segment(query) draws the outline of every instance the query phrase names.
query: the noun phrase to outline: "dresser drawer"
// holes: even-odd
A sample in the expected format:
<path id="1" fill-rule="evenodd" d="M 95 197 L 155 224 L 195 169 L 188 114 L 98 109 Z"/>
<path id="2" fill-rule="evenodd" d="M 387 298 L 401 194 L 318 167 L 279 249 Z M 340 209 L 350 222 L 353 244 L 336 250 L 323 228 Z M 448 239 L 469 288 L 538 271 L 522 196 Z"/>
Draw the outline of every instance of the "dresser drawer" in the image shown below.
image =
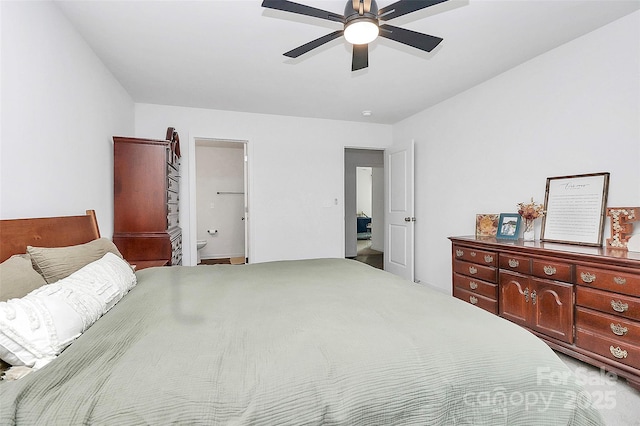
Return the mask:
<path id="1" fill-rule="evenodd" d="M 577 286 L 576 291 L 576 304 L 580 306 L 589 308 L 613 315 L 635 320 L 640 320 L 640 298 L 636 298 L 598 290 L 589 289 L 581 286 Z"/>
<path id="2" fill-rule="evenodd" d="M 167 177 L 167 189 L 170 191 L 178 193 L 179 191 L 179 185 L 178 180 L 175 180 L 169 177 L 168 179 Z"/>
<path id="3" fill-rule="evenodd" d="M 532 261 L 532 274 L 537 277 L 558 281 L 569 282 L 573 282 L 573 266 L 568 263 L 559 262 L 551 260 L 534 258 Z"/>
<path id="4" fill-rule="evenodd" d="M 177 181 L 179 177 L 179 173 L 177 168 L 173 167 L 171 164 L 167 164 L 167 175 Z"/>
<path id="5" fill-rule="evenodd" d="M 167 202 L 170 203 L 177 204 L 179 199 L 179 196 L 177 192 L 169 191 L 167 191 Z"/>
<path id="6" fill-rule="evenodd" d="M 640 347 L 629 344 L 623 343 L 616 339 L 608 338 L 586 332 L 582 330 L 577 330 L 576 337 L 576 345 L 581 348 L 586 349 L 614 361 L 636 368 L 640 368 Z"/>
<path id="7" fill-rule="evenodd" d="M 170 215 L 175 215 L 179 214 L 179 205 L 176 203 L 168 203 L 167 206 L 167 214 Z"/>
<path id="8" fill-rule="evenodd" d="M 171 265 L 179 265 L 181 264 L 182 256 L 182 243 L 181 234 L 174 238 L 171 242 L 172 254 Z"/>
<path id="9" fill-rule="evenodd" d="M 617 272 L 613 270 L 600 269 L 577 265 L 576 268 L 576 282 L 581 285 L 599 289 L 608 290 L 629 295 L 636 296 L 640 295 L 640 270 L 637 274 Z"/>
<path id="10" fill-rule="evenodd" d="M 458 274 L 454 274 L 454 286 L 458 287 L 467 291 L 485 296 L 494 300 L 497 300 L 497 285 L 466 276 Z"/>
<path id="11" fill-rule="evenodd" d="M 179 214 L 175 213 L 177 214 L 173 214 L 167 215 L 167 230 L 169 230 L 178 226 L 179 226 Z"/>
<path id="12" fill-rule="evenodd" d="M 467 247 L 455 246 L 454 249 L 454 254 L 455 258 L 461 260 L 465 260 L 471 262 L 488 266 L 497 266 L 497 256 L 496 252 L 473 249 Z"/>
<path id="13" fill-rule="evenodd" d="M 497 315 L 498 311 L 498 303 L 494 300 L 472 292 L 461 289 L 458 287 L 454 287 L 453 292 L 454 297 L 455 297 L 473 305 L 481 308 L 493 314 Z"/>
<path id="14" fill-rule="evenodd" d="M 627 319 L 606 314 L 577 306 L 576 311 L 576 327 L 590 332 L 615 339 L 621 342 L 640 346 L 640 322 L 631 321 Z"/>
<path id="15" fill-rule="evenodd" d="M 509 253 L 500 253 L 499 258 L 499 267 L 502 269 L 509 270 L 525 274 L 530 274 L 530 258 L 511 254 Z"/>
<path id="16" fill-rule="evenodd" d="M 493 283 L 497 282 L 497 269 L 494 267 L 484 266 L 473 263 L 455 260 L 454 263 L 454 272 Z"/>

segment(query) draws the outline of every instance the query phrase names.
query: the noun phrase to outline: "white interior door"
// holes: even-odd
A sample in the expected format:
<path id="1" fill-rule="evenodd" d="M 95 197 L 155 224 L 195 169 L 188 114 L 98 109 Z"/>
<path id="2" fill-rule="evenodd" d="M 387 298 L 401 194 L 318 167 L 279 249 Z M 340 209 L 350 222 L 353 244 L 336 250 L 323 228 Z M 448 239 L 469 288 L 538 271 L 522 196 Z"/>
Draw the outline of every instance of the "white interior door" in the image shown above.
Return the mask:
<path id="1" fill-rule="evenodd" d="M 385 151 L 385 180 L 387 193 L 385 199 L 385 247 L 384 270 L 414 281 L 414 226 L 415 221 L 414 212 L 414 140 L 404 143 L 398 144 L 392 148 Z"/>

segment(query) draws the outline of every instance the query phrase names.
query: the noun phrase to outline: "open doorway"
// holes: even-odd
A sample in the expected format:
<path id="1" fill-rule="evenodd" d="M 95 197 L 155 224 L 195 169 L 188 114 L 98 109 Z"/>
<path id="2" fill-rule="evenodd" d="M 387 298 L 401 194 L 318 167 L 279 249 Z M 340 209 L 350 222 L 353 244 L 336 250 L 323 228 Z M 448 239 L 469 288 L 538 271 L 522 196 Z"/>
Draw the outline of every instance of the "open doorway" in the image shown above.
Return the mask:
<path id="1" fill-rule="evenodd" d="M 345 257 L 354 259 L 383 270 L 384 250 L 384 158 L 382 150 L 356 149 L 347 148 L 345 152 Z"/>
<path id="2" fill-rule="evenodd" d="M 209 139 L 195 139 L 196 173 L 196 214 L 197 264 L 214 264 L 218 263 L 243 264 L 248 262 L 247 231 L 247 169 L 246 142 Z"/>

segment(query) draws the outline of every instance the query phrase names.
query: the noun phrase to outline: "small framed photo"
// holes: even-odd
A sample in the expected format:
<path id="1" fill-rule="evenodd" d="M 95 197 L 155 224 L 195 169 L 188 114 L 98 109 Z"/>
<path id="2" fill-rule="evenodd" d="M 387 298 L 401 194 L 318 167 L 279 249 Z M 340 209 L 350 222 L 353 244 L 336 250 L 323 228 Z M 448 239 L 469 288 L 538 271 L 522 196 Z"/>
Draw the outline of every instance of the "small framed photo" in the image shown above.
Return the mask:
<path id="1" fill-rule="evenodd" d="M 497 233 L 499 217 L 499 214 L 476 214 L 476 237 L 495 237 Z"/>
<path id="2" fill-rule="evenodd" d="M 501 213 L 499 218 L 497 231 L 496 238 L 501 239 L 510 239 L 514 240 L 518 239 L 519 232 L 521 224 L 521 216 L 517 213 Z"/>

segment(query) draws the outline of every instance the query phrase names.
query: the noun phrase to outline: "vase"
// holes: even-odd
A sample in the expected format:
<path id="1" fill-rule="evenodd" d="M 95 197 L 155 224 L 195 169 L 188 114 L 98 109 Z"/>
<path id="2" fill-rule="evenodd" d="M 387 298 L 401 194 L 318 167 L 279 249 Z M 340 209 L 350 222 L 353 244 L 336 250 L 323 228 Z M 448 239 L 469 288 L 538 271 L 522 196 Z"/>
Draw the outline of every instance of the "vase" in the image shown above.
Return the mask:
<path id="1" fill-rule="evenodd" d="M 533 241 L 535 240 L 535 236 L 534 219 L 523 219 L 523 241 Z"/>

